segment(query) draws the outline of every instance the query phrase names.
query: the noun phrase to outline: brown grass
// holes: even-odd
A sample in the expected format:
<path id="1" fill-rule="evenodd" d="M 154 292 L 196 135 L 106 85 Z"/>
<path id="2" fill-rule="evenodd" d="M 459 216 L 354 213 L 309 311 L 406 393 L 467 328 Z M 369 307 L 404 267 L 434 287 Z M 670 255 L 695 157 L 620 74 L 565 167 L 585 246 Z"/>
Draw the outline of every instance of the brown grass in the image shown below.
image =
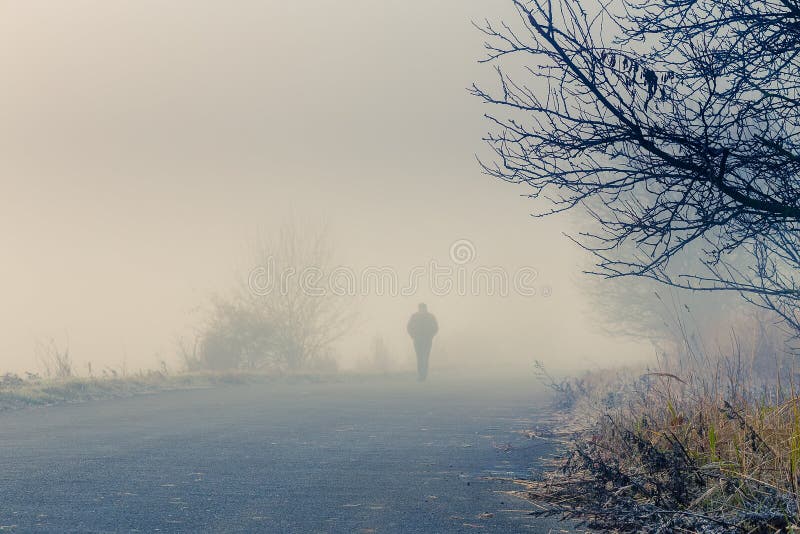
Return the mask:
<path id="1" fill-rule="evenodd" d="M 524 482 L 527 497 L 544 505 L 542 515 L 559 514 L 580 520 L 587 526 L 607 531 L 652 532 L 781 532 L 800 530 L 800 384 L 795 370 L 780 357 L 774 358 L 772 377 L 766 376 L 763 355 L 735 349 L 733 356 L 713 358 L 688 349 L 675 359 L 662 358 L 654 368 L 596 372 L 554 387 L 562 396 L 566 390 L 571 396 L 564 414 L 570 425 L 560 432 L 568 445 L 543 480 Z"/>

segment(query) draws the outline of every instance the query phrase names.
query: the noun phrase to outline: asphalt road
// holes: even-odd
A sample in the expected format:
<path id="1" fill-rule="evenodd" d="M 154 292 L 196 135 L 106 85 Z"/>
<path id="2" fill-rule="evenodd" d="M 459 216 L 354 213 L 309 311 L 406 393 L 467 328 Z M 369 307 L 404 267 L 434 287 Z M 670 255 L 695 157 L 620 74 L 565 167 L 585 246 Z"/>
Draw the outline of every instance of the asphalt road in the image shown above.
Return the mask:
<path id="1" fill-rule="evenodd" d="M 547 532 L 559 525 L 527 516 L 533 505 L 503 493 L 514 486 L 494 477 L 528 477 L 540 457 L 551 453 L 547 444 L 529 440 L 516 431 L 534 426 L 545 398 L 532 380 L 433 380 L 421 385 L 409 378 L 380 378 L 339 383 L 229 386 L 216 389 L 180 391 L 133 398 L 0 413 L 0 531 L 23 532 L 406 532 L 435 533 L 462 532 Z"/>

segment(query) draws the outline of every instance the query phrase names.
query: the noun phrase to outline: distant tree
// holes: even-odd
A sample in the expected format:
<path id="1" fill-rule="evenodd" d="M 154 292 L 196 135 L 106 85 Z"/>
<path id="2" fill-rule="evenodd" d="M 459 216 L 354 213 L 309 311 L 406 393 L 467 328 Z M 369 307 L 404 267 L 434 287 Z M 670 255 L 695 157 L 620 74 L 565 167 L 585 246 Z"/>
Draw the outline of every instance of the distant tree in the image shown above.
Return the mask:
<path id="1" fill-rule="evenodd" d="M 199 329 L 194 345 L 190 348 L 183 342 L 178 343 L 186 365 L 191 370 L 260 369 L 274 367 L 293 369 L 310 368 L 329 371 L 337 367 L 333 355 L 334 344 L 352 327 L 355 317 L 354 296 L 333 292 L 326 282 L 332 270 L 332 250 L 325 232 L 303 232 L 293 223 L 284 225 L 272 240 L 262 239 L 256 242 L 252 250 L 248 270 L 241 276 L 234 291 L 227 296 L 214 298 L 207 319 Z"/>
<path id="2" fill-rule="evenodd" d="M 203 330 L 199 341 L 198 352 L 195 358 L 195 367 L 211 370 L 246 369 L 261 369 L 278 363 L 281 358 L 279 353 L 275 328 L 270 318 L 264 316 L 256 309 L 246 306 L 241 302 L 218 299 L 214 302 L 210 320 Z"/>
<path id="3" fill-rule="evenodd" d="M 579 278 L 577 283 L 583 294 L 587 309 L 596 324 L 608 334 L 650 341 L 662 351 L 677 352 L 689 338 L 714 336 L 719 333 L 736 317 L 745 312 L 746 304 L 737 294 L 730 292 L 699 292 L 665 285 L 651 278 L 626 276 L 606 278 L 600 277 Z M 673 259 L 672 270 L 690 273 L 695 267 L 687 262 L 686 256 Z"/>
<path id="4" fill-rule="evenodd" d="M 333 248 L 325 230 L 303 230 L 295 222 L 284 224 L 273 239 L 262 239 L 255 244 L 252 255 L 260 275 L 254 280 L 252 271 L 242 283 L 242 296 L 248 307 L 269 319 L 274 330 L 276 347 L 287 365 L 293 369 L 311 365 L 329 367 L 334 344 L 352 328 L 356 317 L 354 295 L 335 291 L 328 282 L 335 266 Z"/>
<path id="5" fill-rule="evenodd" d="M 190 347 L 182 340 L 179 345 L 186 367 L 191 370 L 261 369 L 273 367 L 292 369 L 311 368 L 328 371 L 335 370 L 334 345 L 352 326 L 355 318 L 354 296 L 333 291 L 326 284 L 332 270 L 332 248 L 325 232 L 303 232 L 293 223 L 283 226 L 271 240 L 260 239 L 253 246 L 247 268 L 230 294 L 214 298 L 205 321 L 198 330 L 194 344 Z"/>
<path id="6" fill-rule="evenodd" d="M 501 180 L 530 185 L 530 195 L 546 202 L 535 214 L 541 216 L 582 206 L 593 216 L 594 224 L 574 239 L 597 257 L 595 272 L 609 277 L 642 276 L 679 287 L 709 291 L 733 290 L 776 312 L 799 331 L 800 319 L 794 313 L 800 297 L 797 275 L 800 259 L 800 4 L 794 0 L 612 0 L 603 3 L 584 0 L 509 0 L 520 14 L 519 21 L 483 25 L 490 62 L 495 64 L 500 84 L 495 91 L 473 86 L 473 93 L 498 109 L 488 115 L 494 129 L 486 138 L 498 158 L 483 168 Z"/>

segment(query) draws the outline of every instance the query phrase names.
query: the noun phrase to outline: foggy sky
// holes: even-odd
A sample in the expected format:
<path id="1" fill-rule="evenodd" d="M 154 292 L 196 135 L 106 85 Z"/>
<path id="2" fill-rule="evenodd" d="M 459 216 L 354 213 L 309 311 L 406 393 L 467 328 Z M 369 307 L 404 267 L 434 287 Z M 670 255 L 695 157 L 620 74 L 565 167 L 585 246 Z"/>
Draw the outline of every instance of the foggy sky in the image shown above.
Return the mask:
<path id="1" fill-rule="evenodd" d="M 356 359 L 378 333 L 402 356 L 412 351 L 403 329 L 408 316 L 424 298 L 443 326 L 438 342 L 450 359 L 528 362 L 535 357 L 561 367 L 592 362 L 618 363 L 642 355 L 643 347 L 601 336 L 592 324 L 576 280 L 587 261 L 562 234 L 569 226 L 565 219 L 535 220 L 524 188 L 503 184 L 481 174 L 474 156 L 485 151 L 479 139 L 488 126 L 481 103 L 466 93 L 466 87 L 491 73 L 475 61 L 482 56 L 482 36 L 470 23 L 507 12 L 503 2 L 470 0 L 404 1 L 337 1 L 75 0 L 69 1 L 0 1 L 0 239 L 3 249 L 0 318 L 0 371 L 37 368 L 32 349 L 37 338 L 67 339 L 77 362 L 118 368 L 125 353 L 130 367 L 157 367 L 159 358 L 176 365 L 175 340 L 191 329 L 211 294 L 229 289 L 237 272 L 248 268 L 248 245 L 258 233 L 268 234 L 289 219 L 327 223 L 340 259 L 354 266 L 391 265 L 402 271 L 435 258 L 446 259 L 452 242 L 467 238 L 477 246 L 479 264 L 536 267 L 542 284 L 552 287 L 552 297 L 512 298 L 429 297 L 369 298 L 364 302 L 358 329 L 341 345 L 344 361 Z"/>

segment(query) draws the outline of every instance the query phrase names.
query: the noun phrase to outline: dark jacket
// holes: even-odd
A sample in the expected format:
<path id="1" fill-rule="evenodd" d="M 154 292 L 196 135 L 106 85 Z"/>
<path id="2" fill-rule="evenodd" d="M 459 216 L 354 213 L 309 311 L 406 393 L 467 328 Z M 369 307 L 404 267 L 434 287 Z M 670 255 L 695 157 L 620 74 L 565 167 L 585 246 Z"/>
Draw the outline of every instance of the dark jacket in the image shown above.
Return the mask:
<path id="1" fill-rule="evenodd" d="M 432 339 L 438 331 L 438 324 L 434 315 L 428 312 L 416 312 L 411 317 L 407 326 L 407 330 L 410 336 L 415 339 Z"/>

